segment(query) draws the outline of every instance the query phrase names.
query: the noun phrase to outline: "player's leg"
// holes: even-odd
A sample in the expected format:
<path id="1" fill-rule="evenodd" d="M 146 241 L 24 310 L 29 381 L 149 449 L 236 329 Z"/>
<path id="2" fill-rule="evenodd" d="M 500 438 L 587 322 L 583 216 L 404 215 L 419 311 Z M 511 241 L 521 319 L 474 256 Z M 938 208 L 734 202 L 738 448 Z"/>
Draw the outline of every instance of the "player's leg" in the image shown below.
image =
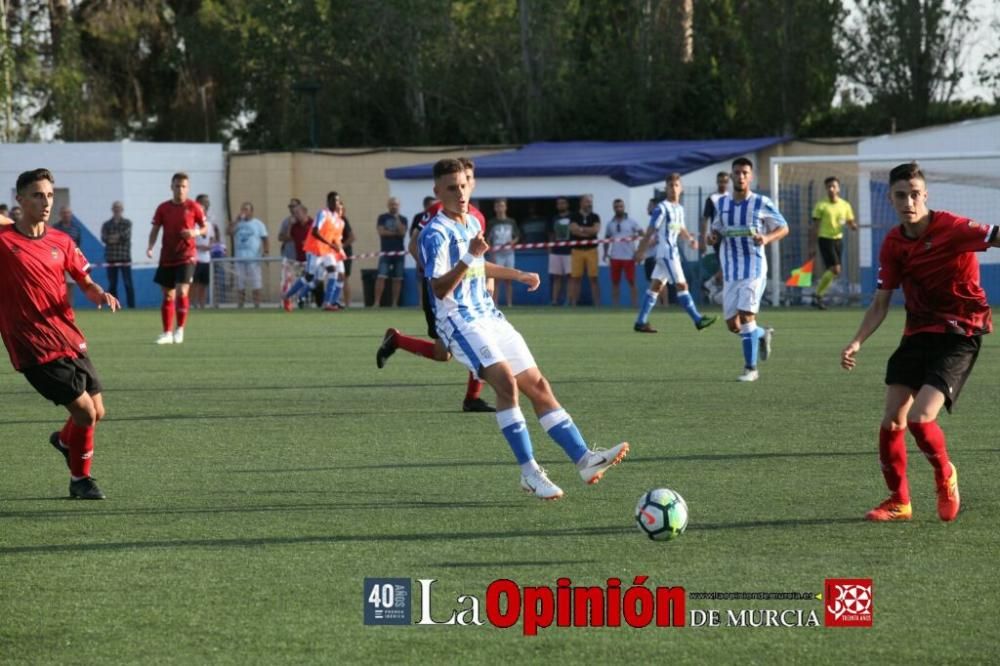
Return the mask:
<path id="1" fill-rule="evenodd" d="M 670 280 L 675 284 L 677 300 L 692 320 L 699 331 L 715 323 L 717 316 L 705 317 L 699 311 L 689 290 L 680 260 L 679 254 L 675 254 L 671 259 L 666 260 L 670 270 Z"/>
<path id="2" fill-rule="evenodd" d="M 665 260 L 657 259 L 655 267 L 652 272 L 650 284 L 638 312 L 637 318 L 634 324 L 634 330 L 637 332 L 648 333 L 655 333 L 658 331 L 650 326 L 648 322 L 649 315 L 655 306 L 660 293 L 669 275 L 667 268 L 663 265 Z"/>
<path id="3" fill-rule="evenodd" d="M 177 326 L 173 336 L 175 344 L 181 344 L 184 340 L 184 333 L 186 324 L 190 310 L 190 302 L 189 293 L 192 282 L 193 282 L 194 264 L 185 264 L 176 268 L 176 308 Z"/>
<path id="4" fill-rule="evenodd" d="M 285 299 L 289 300 L 307 295 L 313 287 L 315 276 L 316 267 L 318 257 L 311 253 L 306 253 L 306 260 L 302 275 L 292 282 L 292 284 L 284 294 Z"/>
<path id="5" fill-rule="evenodd" d="M 937 422 L 937 415 L 945 404 L 946 397 L 938 387 L 925 384 L 918 392 L 907 415 L 908 427 L 921 451 L 933 467 L 938 500 L 937 505 L 939 517 L 945 521 L 951 521 L 957 516 L 960 506 L 960 498 L 958 488 L 957 471 L 948 454 L 945 434 Z"/>
<path id="6" fill-rule="evenodd" d="M 879 431 L 879 460 L 884 480 L 890 492 L 890 496 L 884 501 L 866 514 L 865 519 L 878 522 L 897 520 L 909 520 L 912 516 L 912 510 L 906 470 L 907 458 L 905 439 L 907 423 L 907 416 L 914 401 L 915 390 L 903 384 L 888 384 L 886 392 L 884 412 Z"/>
<path id="7" fill-rule="evenodd" d="M 826 309 L 824 302 L 824 296 L 841 271 L 841 241 L 837 239 L 820 238 L 818 242 L 824 265 L 826 269 L 817 286 L 814 306 L 820 309 Z"/>
<path id="8" fill-rule="evenodd" d="M 157 280 L 161 285 L 162 296 L 161 309 L 161 319 L 163 331 L 156 341 L 157 344 L 173 344 L 173 326 L 175 314 L 176 285 L 174 281 L 172 268 L 164 268 L 162 267 L 157 269 L 158 276 L 161 271 L 170 271 L 171 275 L 168 283 L 165 276 L 162 282 Z"/>

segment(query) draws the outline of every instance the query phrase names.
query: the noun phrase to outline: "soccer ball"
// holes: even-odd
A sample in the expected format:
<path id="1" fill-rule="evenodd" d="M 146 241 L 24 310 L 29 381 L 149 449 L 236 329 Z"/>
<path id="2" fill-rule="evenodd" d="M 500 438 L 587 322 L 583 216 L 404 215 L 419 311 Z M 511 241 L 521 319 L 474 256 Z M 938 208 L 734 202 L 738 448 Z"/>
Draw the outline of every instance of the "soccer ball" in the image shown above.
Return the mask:
<path id="1" fill-rule="evenodd" d="M 652 540 L 671 540 L 681 535 L 686 529 L 688 522 L 688 510 L 685 500 L 675 491 L 665 488 L 659 488 L 647 492 L 640 498 L 635 511 L 635 518 L 638 528 Z"/>

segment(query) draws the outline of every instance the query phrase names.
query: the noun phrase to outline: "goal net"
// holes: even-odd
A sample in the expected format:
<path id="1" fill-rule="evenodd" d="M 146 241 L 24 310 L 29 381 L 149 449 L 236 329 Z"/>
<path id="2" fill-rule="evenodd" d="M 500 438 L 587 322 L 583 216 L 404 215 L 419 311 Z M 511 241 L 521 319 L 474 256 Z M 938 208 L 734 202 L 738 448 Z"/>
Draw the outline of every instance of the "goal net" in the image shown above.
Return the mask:
<path id="1" fill-rule="evenodd" d="M 825 295 L 824 302 L 836 304 L 867 304 L 874 292 L 879 250 L 886 235 L 898 222 L 889 201 L 888 173 L 896 165 L 911 161 L 918 161 L 927 178 L 929 209 L 945 210 L 989 224 L 1000 223 L 996 215 L 1000 208 L 1000 152 L 995 153 L 847 156 L 843 155 L 778 157 L 771 160 L 771 194 L 790 226 L 790 232 L 771 252 L 771 282 L 769 286 L 772 301 L 792 305 L 811 303 L 815 288 L 826 268 L 818 251 L 815 257 L 812 284 L 805 287 L 788 287 L 784 284 L 793 270 L 802 266 L 816 249 L 809 239 L 814 206 L 828 196 L 824 180 L 834 175 L 840 181 L 840 196 L 851 204 L 859 229 L 855 232 L 844 226 L 842 271 Z M 984 287 L 991 298 L 1000 301 L 1000 253 L 984 253 L 979 256 Z"/>

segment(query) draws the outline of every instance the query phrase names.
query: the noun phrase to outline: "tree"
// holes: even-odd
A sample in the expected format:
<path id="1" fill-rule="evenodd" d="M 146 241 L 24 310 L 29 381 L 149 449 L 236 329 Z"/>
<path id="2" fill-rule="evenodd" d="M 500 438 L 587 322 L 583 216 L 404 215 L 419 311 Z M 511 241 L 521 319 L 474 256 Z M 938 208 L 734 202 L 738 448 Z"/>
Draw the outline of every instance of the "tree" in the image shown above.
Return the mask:
<path id="1" fill-rule="evenodd" d="M 858 3 L 859 16 L 850 26 L 840 31 L 843 48 L 843 74 L 870 96 L 872 104 L 882 107 L 902 130 L 927 124 L 933 103 L 949 103 L 963 76 L 962 63 L 965 50 L 964 41 L 972 22 L 969 12 L 970 0 L 866 0 Z"/>

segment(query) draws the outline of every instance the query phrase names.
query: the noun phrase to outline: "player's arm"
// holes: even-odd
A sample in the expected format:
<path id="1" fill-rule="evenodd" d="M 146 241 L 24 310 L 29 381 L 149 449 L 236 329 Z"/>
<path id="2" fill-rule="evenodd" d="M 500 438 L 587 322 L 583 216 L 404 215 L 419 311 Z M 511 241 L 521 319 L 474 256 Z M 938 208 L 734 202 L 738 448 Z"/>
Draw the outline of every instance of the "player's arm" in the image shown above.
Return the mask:
<path id="1" fill-rule="evenodd" d="M 410 255 L 419 263 L 418 248 L 418 239 L 420 235 L 419 231 L 411 234 L 407 250 Z"/>
<path id="2" fill-rule="evenodd" d="M 689 243 L 691 248 L 697 250 L 699 246 L 698 241 L 686 228 L 687 227 L 682 227 L 679 231 L 679 236 L 685 240 Z"/>
<path id="3" fill-rule="evenodd" d="M 635 251 L 634 257 L 635 263 L 640 263 L 644 260 L 646 251 L 647 251 L 653 236 L 657 231 L 656 227 L 651 224 L 647 229 Z"/>
<path id="4" fill-rule="evenodd" d="M 848 371 L 856 366 L 856 355 L 862 345 L 879 327 L 884 320 L 889 310 L 893 290 L 877 289 L 875 293 L 871 304 L 866 311 L 861 324 L 855 336 L 842 352 L 841 357 L 841 366 Z"/>
<path id="5" fill-rule="evenodd" d="M 146 254 L 148 258 L 152 258 L 153 254 L 153 250 L 156 244 L 160 230 L 160 226 L 154 219 L 154 222 L 150 232 Z"/>
<path id="6" fill-rule="evenodd" d="M 464 261 L 468 256 L 464 256 L 446 272 L 438 277 L 431 279 L 432 289 L 437 299 L 443 299 L 452 292 L 464 276 L 470 265 Z M 482 257 L 489 248 L 488 244 L 480 233 L 469 242 L 468 254 L 475 258 Z"/>
<path id="7" fill-rule="evenodd" d="M 515 269 L 497 265 L 491 262 L 485 262 L 485 273 L 488 278 L 507 280 L 512 280 L 524 284 L 528 287 L 528 291 L 534 291 L 540 286 L 540 279 L 537 273 L 526 272 Z"/>
<path id="8" fill-rule="evenodd" d="M 106 305 L 113 313 L 120 308 L 120 304 L 117 298 L 111 294 L 107 292 L 88 275 L 85 275 L 82 280 L 77 280 L 78 285 L 86 297 L 100 309 Z"/>

